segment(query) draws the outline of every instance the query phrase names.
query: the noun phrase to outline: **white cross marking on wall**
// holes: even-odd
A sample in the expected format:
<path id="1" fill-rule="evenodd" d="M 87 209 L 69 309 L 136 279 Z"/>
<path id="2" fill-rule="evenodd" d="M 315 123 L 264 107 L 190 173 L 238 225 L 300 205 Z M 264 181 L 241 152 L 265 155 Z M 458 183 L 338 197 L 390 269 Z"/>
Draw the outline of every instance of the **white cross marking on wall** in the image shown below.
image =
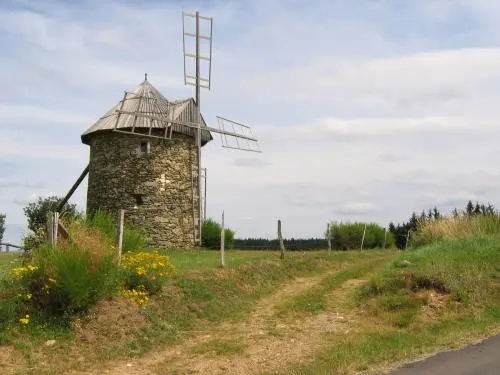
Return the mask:
<path id="1" fill-rule="evenodd" d="M 160 191 L 165 191 L 166 189 L 166 184 L 172 183 L 171 182 L 171 180 L 167 180 L 165 174 L 161 174 L 159 181 L 160 183 Z"/>

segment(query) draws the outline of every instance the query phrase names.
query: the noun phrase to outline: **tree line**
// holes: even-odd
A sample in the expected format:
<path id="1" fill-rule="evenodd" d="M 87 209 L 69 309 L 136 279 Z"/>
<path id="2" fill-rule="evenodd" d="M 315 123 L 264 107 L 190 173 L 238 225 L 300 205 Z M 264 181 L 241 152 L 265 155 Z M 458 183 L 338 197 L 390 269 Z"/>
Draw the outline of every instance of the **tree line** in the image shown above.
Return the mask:
<path id="1" fill-rule="evenodd" d="M 300 250 L 322 250 L 328 248 L 328 238 L 330 238 L 332 250 L 339 250 L 360 249 L 362 241 L 364 249 L 391 247 L 395 246 L 401 249 L 405 248 L 409 232 L 416 232 L 420 226 L 427 222 L 445 217 L 436 206 L 418 214 L 413 212 L 407 221 L 397 224 L 390 222 L 387 230 L 376 223 L 350 222 L 333 222 L 329 223 L 323 238 L 291 238 L 283 240 L 286 249 L 291 251 Z M 23 208 L 28 222 L 28 227 L 31 232 L 24 240 L 24 245 L 29 248 L 39 240 L 38 230 L 44 228 L 47 212 L 54 209 L 60 201 L 60 197 L 51 196 L 47 198 L 40 198 Z M 234 231 L 229 228 L 225 228 L 225 244 L 227 249 L 266 250 L 279 250 L 279 242 L 278 238 L 234 238 Z M 454 209 L 451 213 L 451 217 L 457 217 L 483 215 L 500 215 L 492 204 L 486 204 L 474 203 L 469 200 L 463 209 Z M 203 248 L 218 249 L 220 244 L 221 225 L 212 219 L 207 219 L 203 226 Z M 85 215 L 78 211 L 76 205 L 66 203 L 61 213 L 62 218 L 69 218 Z M 0 242 L 2 241 L 5 230 L 5 214 L 0 213 Z"/>

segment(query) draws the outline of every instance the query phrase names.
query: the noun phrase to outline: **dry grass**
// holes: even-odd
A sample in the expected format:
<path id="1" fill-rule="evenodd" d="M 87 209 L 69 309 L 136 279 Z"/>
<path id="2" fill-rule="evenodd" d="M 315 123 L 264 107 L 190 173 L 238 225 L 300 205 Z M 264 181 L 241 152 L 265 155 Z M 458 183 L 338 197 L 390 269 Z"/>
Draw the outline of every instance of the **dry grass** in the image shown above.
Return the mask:
<path id="1" fill-rule="evenodd" d="M 484 215 L 474 216 L 466 216 L 462 216 L 442 218 L 434 221 L 427 222 L 420 227 L 413 239 L 413 244 L 418 245 L 425 245 L 448 239 L 464 239 L 476 236 L 493 235 L 500 234 L 500 217 L 495 215 L 483 216 Z"/>

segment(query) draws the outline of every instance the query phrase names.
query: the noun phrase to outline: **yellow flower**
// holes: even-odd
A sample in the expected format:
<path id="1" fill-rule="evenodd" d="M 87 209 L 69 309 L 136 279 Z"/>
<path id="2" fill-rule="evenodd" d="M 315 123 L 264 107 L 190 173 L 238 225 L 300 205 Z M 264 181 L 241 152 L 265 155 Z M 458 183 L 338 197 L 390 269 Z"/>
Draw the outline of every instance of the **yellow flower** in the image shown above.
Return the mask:
<path id="1" fill-rule="evenodd" d="M 20 318 L 19 320 L 20 324 L 25 325 L 27 325 L 29 322 L 29 315 L 26 315 L 25 318 Z"/>

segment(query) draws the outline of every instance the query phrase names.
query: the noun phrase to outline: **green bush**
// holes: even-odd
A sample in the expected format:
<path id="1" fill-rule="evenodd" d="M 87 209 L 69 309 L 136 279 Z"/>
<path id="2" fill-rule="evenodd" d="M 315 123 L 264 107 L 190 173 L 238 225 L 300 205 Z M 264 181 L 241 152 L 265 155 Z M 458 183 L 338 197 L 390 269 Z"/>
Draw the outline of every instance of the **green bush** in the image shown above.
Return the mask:
<path id="1" fill-rule="evenodd" d="M 351 222 L 334 222 L 330 224 L 330 234 L 333 249 L 343 250 L 354 249 L 360 249 L 363 236 L 363 232 L 366 224 L 366 231 L 363 246 L 364 249 L 376 248 L 380 248 L 384 246 L 384 239 L 385 233 L 384 228 L 375 223 L 369 223 L 367 224 L 359 222 L 349 223 Z M 387 232 L 385 247 L 390 249 L 394 244 L 394 239 L 391 233 Z"/>
<path id="2" fill-rule="evenodd" d="M 40 197 L 35 201 L 30 203 L 23 209 L 28 222 L 28 227 L 32 232 L 36 232 L 40 228 L 45 228 L 46 226 L 47 215 L 49 211 L 55 211 L 58 205 L 62 201 L 63 197 L 52 196 L 44 198 Z M 75 204 L 66 203 L 61 210 L 59 215 L 61 220 L 66 221 L 71 221 L 77 218 L 80 218 L 84 215 L 78 211 Z"/>
<path id="3" fill-rule="evenodd" d="M 222 226 L 213 219 L 209 218 L 203 222 L 202 231 L 202 247 L 213 249 L 219 249 L 220 247 L 221 236 Z M 234 245 L 234 231 L 226 227 L 224 233 L 224 238 L 225 248 L 232 249 Z"/>
<path id="4" fill-rule="evenodd" d="M 73 245 L 63 251 L 46 246 L 42 247 L 34 254 L 33 263 L 38 268 L 27 281 L 27 288 L 32 295 L 32 303 L 36 310 L 52 316 L 57 315 L 70 315 L 87 312 L 89 308 L 101 299 L 113 296 L 116 292 L 120 283 L 120 275 L 119 270 L 115 262 L 114 253 L 110 251 L 105 254 L 96 255 L 91 249 L 82 249 Z"/>

